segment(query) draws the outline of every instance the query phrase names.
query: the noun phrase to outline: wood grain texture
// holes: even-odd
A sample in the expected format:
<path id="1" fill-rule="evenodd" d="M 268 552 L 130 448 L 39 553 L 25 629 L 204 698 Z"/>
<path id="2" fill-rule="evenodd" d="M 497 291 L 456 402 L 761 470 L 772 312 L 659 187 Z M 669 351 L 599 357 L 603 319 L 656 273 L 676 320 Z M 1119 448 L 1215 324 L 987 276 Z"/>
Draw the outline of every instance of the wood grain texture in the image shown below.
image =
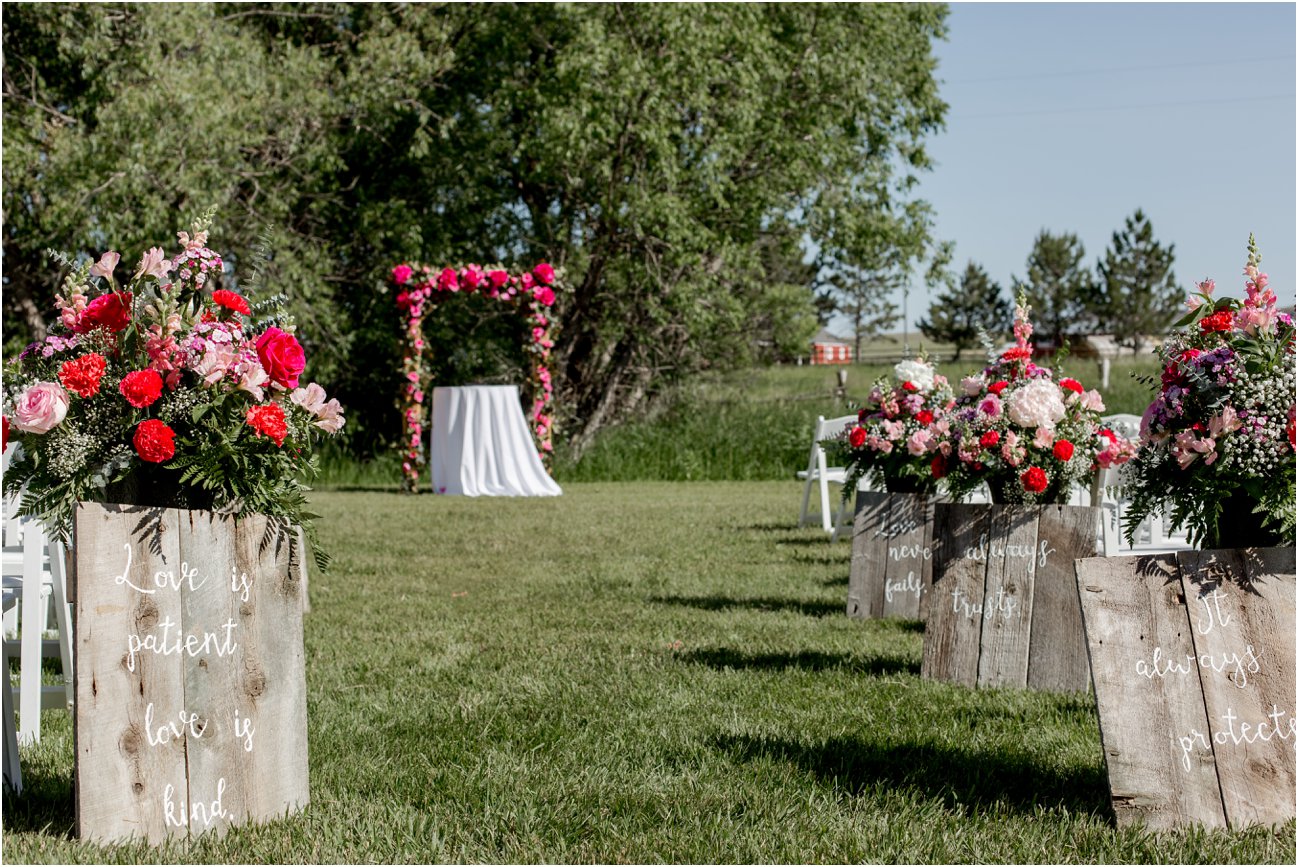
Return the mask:
<path id="1" fill-rule="evenodd" d="M 184 738 L 169 737 L 165 743 L 152 744 L 157 728 L 175 720 L 184 707 L 183 658 L 131 647 L 131 638 L 174 636 L 180 628 L 182 615 L 179 595 L 156 588 L 154 574 L 180 573 L 176 510 L 132 508 L 98 504 L 80 504 L 75 515 L 73 583 L 77 586 L 75 628 L 75 798 L 78 835 L 82 838 L 108 841 L 139 837 L 155 843 L 184 828 L 168 824 L 166 805 L 188 800 Z"/>
<path id="2" fill-rule="evenodd" d="M 925 632 L 921 673 L 922 677 L 974 686 L 977 681 L 983 597 L 986 577 L 986 559 L 967 555 L 979 551 L 990 532 L 991 510 L 981 505 L 938 503 L 934 509 L 932 587 Z"/>
<path id="3" fill-rule="evenodd" d="M 1099 518 L 1099 508 L 1052 505 L 1040 508 L 1038 535 L 1051 546 L 1038 561 L 1034 580 L 1027 682 L 1029 688 L 1053 691 L 1084 691 L 1090 688 L 1091 680 L 1074 563 L 1078 559 L 1096 556 L 1096 529 Z"/>
<path id="4" fill-rule="evenodd" d="M 1103 748 L 1114 810 L 1120 827 L 1143 821 L 1150 829 L 1167 829 L 1198 822 L 1213 828 L 1225 826 L 1213 750 L 1192 733 L 1208 731 L 1188 614 L 1174 554 L 1153 556 L 1078 559 L 1076 570 Z"/>
<path id="5" fill-rule="evenodd" d="M 1295 816 L 1294 655 L 1294 549 L 1254 549 L 1180 552 L 1178 558 L 1190 620 L 1226 819 L 1232 828 L 1285 822 Z"/>
<path id="6" fill-rule="evenodd" d="M 1012 506 L 991 506 L 992 515 L 987 550 L 986 574 L 978 666 L 978 685 L 994 687 L 1024 687 L 1027 679 L 1039 510 L 1034 507 Z"/>
<path id="7" fill-rule="evenodd" d="M 849 617 L 864 619 L 887 617 L 922 619 L 928 588 L 931 583 L 932 500 L 922 495 L 858 491 L 852 541 L 852 552 L 847 609 Z"/>
<path id="8" fill-rule="evenodd" d="M 888 511 L 890 503 L 888 495 L 882 492 L 856 491 L 847 609 L 848 616 L 855 619 L 876 619 L 883 616 L 883 590 L 881 578 L 885 565 L 887 541 L 886 534 Z"/>

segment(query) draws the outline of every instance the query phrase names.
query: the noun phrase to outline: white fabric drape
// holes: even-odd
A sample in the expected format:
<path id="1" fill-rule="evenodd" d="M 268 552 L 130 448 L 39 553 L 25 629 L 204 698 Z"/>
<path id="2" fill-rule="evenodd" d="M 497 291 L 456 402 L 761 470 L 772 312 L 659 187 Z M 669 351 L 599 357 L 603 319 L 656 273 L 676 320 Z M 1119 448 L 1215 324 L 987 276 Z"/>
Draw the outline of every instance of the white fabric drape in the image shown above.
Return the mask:
<path id="1" fill-rule="evenodd" d="M 561 488 L 547 473 L 541 461 L 521 407 L 518 386 L 493 386 L 438 387 L 434 389 L 429 449 L 433 492 L 471 496 L 556 496 L 562 494 Z"/>

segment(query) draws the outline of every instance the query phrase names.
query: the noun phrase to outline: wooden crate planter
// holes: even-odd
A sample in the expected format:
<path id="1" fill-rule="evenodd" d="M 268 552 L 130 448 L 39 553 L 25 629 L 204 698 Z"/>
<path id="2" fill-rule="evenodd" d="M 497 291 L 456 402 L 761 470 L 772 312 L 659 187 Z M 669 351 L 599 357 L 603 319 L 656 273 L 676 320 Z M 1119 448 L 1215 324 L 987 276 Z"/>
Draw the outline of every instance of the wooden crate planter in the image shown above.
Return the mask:
<path id="1" fill-rule="evenodd" d="M 1072 561 L 1095 555 L 1098 508 L 1070 506 L 1018 506 L 938 503 L 934 511 L 932 582 L 921 671 L 923 677 L 982 687 L 1023 687 L 1059 691 L 1087 690 L 1090 682 Z"/>
<path id="2" fill-rule="evenodd" d="M 301 588 L 297 570 L 290 568 L 292 537 L 274 539 L 264 518 L 221 519 L 211 513 L 85 503 L 79 506 L 74 521 L 75 655 L 75 799 L 78 836 L 104 842 L 140 837 L 152 842 L 285 815 L 308 804 L 307 736 Z"/>
<path id="3" fill-rule="evenodd" d="M 926 495 L 857 491 L 847 606 L 848 617 L 864 619 L 891 617 L 923 619 L 932 575 L 931 551 L 934 501 Z"/>
<path id="4" fill-rule="evenodd" d="M 1112 801 L 1119 825 L 1143 822 L 1155 830 L 1196 823 L 1211 827 L 1282 823 L 1295 817 L 1295 554 L 1294 548 L 1180 552 L 1165 555 L 1080 560 L 1076 569 Z"/>

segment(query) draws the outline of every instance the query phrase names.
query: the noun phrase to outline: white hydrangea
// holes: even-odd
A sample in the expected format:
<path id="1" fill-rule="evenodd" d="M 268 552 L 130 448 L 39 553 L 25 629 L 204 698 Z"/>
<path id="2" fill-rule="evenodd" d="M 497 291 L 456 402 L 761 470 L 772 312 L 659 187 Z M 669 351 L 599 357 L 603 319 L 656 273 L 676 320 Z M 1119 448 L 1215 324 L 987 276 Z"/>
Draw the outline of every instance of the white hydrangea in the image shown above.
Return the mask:
<path id="1" fill-rule="evenodd" d="M 911 382 L 922 391 L 927 391 L 933 388 L 934 384 L 935 370 L 933 366 L 919 359 L 906 359 L 897 364 L 894 369 L 894 374 L 898 382 Z"/>
<path id="2" fill-rule="evenodd" d="M 1014 423 L 1026 428 L 1042 427 L 1051 432 L 1055 426 L 1066 414 L 1062 393 L 1059 387 L 1048 379 L 1034 379 L 1014 391 L 1006 402 L 1006 410 L 1010 418 Z"/>

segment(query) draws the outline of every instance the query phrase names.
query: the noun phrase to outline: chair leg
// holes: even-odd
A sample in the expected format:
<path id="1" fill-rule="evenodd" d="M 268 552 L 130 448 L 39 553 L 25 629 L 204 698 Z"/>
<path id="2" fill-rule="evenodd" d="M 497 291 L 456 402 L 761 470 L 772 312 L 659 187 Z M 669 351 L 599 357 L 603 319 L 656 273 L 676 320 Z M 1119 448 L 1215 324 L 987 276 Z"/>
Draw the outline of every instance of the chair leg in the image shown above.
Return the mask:
<path id="1" fill-rule="evenodd" d="M 12 688 L 9 673 L 9 653 L 2 652 L 0 658 L 3 662 L 3 687 L 0 691 L 0 703 L 3 713 L 3 778 L 15 795 L 21 794 L 23 788 L 18 748 Z"/>
<path id="2" fill-rule="evenodd" d="M 20 626 L 21 633 L 20 658 L 19 728 L 18 739 L 25 744 L 40 742 L 42 647 L 42 627 L 44 623 L 45 601 L 42 594 L 43 580 L 43 562 L 45 550 L 43 530 L 33 522 L 25 528 L 23 571 Z"/>
<path id="3" fill-rule="evenodd" d="M 49 545 L 49 556 L 53 603 L 55 607 L 56 624 L 62 676 L 66 697 L 66 705 L 70 711 L 75 703 L 74 678 L 73 635 L 71 625 L 71 613 L 67 598 L 67 589 L 64 550 L 63 544 L 53 539 Z"/>

